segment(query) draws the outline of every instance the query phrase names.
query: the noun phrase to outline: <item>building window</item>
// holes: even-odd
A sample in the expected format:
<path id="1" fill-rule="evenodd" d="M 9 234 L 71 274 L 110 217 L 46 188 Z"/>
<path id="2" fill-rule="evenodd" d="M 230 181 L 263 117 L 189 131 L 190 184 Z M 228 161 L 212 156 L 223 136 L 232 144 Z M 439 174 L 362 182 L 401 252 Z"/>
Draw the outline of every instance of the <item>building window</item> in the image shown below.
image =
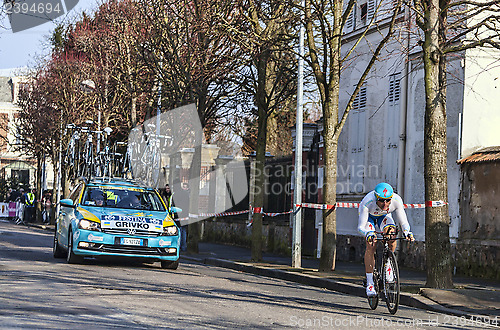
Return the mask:
<path id="1" fill-rule="evenodd" d="M 364 24 L 368 23 L 366 22 L 368 11 L 368 5 L 369 4 L 365 3 L 361 5 L 360 4 L 360 8 L 361 20 L 363 24 Z"/>
<path id="2" fill-rule="evenodd" d="M 355 110 L 364 111 L 366 107 L 367 97 L 367 91 L 366 86 L 363 86 L 358 93 L 353 103 L 353 110 Z"/>
<path id="3" fill-rule="evenodd" d="M 360 22 L 362 26 L 368 25 L 374 17 L 376 9 L 376 0 L 369 0 L 364 3 L 363 3 L 359 6 L 360 10 Z"/>
<path id="4" fill-rule="evenodd" d="M 389 103 L 390 105 L 394 105 L 399 103 L 400 95 L 400 73 L 397 73 L 389 76 L 389 93 L 388 97 Z"/>

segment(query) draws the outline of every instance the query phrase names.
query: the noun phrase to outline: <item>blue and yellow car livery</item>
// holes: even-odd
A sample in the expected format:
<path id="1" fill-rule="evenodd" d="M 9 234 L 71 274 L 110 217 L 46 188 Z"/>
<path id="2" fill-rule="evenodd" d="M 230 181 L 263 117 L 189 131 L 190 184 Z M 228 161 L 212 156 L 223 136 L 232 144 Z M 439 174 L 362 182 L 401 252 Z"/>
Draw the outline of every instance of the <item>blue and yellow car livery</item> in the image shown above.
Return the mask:
<path id="1" fill-rule="evenodd" d="M 83 182 L 75 188 L 68 199 L 61 200 L 59 213 L 56 223 L 53 248 L 54 257 L 59 258 L 66 257 L 68 263 L 77 263 L 82 261 L 84 257 L 126 257 L 147 259 L 151 261 L 160 261 L 162 268 L 176 269 L 178 265 L 179 253 L 179 230 L 171 216 L 173 210 L 167 210 L 166 206 L 156 190 L 141 186 L 136 182 L 117 179 L 95 179 L 88 183 Z"/>

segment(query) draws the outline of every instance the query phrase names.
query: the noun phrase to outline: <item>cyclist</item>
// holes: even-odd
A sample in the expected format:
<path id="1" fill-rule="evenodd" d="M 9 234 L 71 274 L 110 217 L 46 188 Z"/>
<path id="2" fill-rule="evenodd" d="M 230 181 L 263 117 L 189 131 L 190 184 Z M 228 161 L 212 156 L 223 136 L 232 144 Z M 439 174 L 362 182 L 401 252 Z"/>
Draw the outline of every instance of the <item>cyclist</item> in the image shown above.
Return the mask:
<path id="1" fill-rule="evenodd" d="M 377 227 L 384 233 L 388 233 L 395 232 L 396 226 L 391 214 L 393 211 L 402 228 L 405 236 L 410 241 L 414 241 L 413 233 L 410 230 L 410 226 L 408 222 L 402 199 L 399 195 L 395 194 L 391 185 L 384 183 L 379 183 L 374 190 L 368 193 L 361 202 L 359 208 L 358 231 L 366 237 L 366 247 L 364 259 L 367 283 L 366 292 L 368 296 L 375 296 L 377 293 L 374 287 L 373 276 L 373 271 L 375 264 L 376 235 L 375 231 Z M 394 252 L 396 248 L 396 241 L 392 239 L 389 243 L 390 249 Z"/>

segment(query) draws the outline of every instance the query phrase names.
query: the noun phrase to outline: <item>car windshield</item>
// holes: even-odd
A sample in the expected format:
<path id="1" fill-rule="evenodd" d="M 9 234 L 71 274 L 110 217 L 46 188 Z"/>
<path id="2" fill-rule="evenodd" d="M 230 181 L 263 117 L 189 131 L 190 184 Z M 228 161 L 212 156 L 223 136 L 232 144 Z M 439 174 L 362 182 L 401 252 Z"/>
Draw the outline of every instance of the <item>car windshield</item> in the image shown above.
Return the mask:
<path id="1" fill-rule="evenodd" d="M 162 203 L 159 196 L 154 191 L 137 188 L 132 188 L 122 187 L 118 188 L 106 186 L 88 186 L 85 190 L 81 204 L 85 206 L 116 208 L 141 210 L 154 211 L 165 211 L 164 205 Z"/>

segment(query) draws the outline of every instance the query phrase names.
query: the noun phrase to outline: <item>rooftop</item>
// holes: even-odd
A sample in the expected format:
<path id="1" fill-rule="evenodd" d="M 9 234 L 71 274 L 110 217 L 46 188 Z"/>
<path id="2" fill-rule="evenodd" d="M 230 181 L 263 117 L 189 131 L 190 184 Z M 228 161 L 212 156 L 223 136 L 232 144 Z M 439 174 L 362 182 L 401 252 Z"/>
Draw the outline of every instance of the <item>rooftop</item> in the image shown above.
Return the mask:
<path id="1" fill-rule="evenodd" d="M 467 157 L 461 159 L 457 161 L 458 164 L 473 163 L 479 163 L 492 162 L 499 161 L 500 159 L 500 146 L 492 146 L 494 147 L 489 147 L 483 148 L 475 152 L 471 155 Z"/>

